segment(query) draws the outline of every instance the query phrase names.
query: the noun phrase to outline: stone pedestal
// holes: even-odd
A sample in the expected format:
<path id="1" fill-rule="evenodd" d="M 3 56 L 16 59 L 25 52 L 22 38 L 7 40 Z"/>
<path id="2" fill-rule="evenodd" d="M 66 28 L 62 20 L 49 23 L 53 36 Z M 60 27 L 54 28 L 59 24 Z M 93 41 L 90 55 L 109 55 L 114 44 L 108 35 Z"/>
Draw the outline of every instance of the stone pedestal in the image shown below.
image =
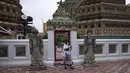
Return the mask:
<path id="1" fill-rule="evenodd" d="M 130 69 L 129 67 L 127 73 L 130 73 Z"/>
<path id="2" fill-rule="evenodd" d="M 84 64 L 83 67 L 99 67 L 99 65 L 95 63 L 96 64 Z"/>
<path id="3" fill-rule="evenodd" d="M 30 69 L 28 70 L 33 71 L 42 70 L 46 70 L 48 68 L 45 66 L 38 66 L 36 67 L 30 67 Z"/>

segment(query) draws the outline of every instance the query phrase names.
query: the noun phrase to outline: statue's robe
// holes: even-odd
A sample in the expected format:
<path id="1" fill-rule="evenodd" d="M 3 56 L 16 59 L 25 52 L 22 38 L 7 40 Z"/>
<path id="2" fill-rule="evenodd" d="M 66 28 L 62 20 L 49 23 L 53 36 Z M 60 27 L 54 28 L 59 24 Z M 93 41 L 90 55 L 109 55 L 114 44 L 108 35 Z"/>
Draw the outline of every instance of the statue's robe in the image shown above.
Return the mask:
<path id="1" fill-rule="evenodd" d="M 30 44 L 31 58 L 31 64 L 34 65 L 38 64 L 39 65 L 43 65 L 43 43 L 42 39 L 38 36 L 36 35 L 32 35 L 30 38 Z"/>
<path id="2" fill-rule="evenodd" d="M 86 37 L 84 41 L 84 63 L 87 64 L 91 64 L 95 63 L 95 59 L 94 50 L 95 46 L 96 42 L 95 44 L 95 39 L 91 37 Z"/>

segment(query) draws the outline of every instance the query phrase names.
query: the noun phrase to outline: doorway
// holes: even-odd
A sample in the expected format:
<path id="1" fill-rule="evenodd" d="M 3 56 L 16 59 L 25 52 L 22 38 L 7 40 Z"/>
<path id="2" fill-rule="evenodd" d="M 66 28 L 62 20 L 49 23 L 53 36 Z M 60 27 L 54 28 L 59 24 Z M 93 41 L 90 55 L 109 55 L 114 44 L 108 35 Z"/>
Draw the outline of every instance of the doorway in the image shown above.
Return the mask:
<path id="1" fill-rule="evenodd" d="M 62 53 L 63 45 L 65 41 L 69 41 L 70 43 L 70 31 L 68 30 L 55 30 L 54 35 L 54 51 L 55 61 L 62 61 L 63 58 Z"/>

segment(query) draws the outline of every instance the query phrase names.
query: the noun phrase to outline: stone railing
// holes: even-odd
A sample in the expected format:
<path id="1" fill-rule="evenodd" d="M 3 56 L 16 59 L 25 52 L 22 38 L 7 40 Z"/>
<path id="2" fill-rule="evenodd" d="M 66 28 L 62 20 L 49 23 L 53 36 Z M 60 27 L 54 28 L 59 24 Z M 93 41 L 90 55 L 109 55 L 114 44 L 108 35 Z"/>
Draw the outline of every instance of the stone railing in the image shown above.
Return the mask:
<path id="1" fill-rule="evenodd" d="M 21 65 L 25 66 L 29 66 L 31 63 L 31 57 L 30 50 L 29 41 L 28 39 L 24 40 L 9 40 L 5 39 L 7 40 L 3 39 L 5 40 L 0 40 L 0 66 L 21 66 Z M 43 39 L 45 40 L 43 40 L 44 54 L 44 58 L 43 62 L 48 65 L 49 65 L 48 60 L 49 62 L 48 53 L 49 55 L 48 46 L 48 40 Z"/>
<path id="2" fill-rule="evenodd" d="M 31 62 L 31 57 L 30 53 L 29 40 L 0 40 L 0 66 L 17 66 L 21 65 L 28 66 Z M 113 60 L 126 59 L 130 59 L 130 39 L 98 39 L 96 40 L 97 48 L 95 50 L 96 61 L 101 61 L 106 60 L 104 61 Z M 75 65 L 76 64 L 81 64 L 81 63 L 83 60 L 84 55 L 83 54 L 83 48 L 84 50 L 83 46 L 84 40 L 82 39 L 77 39 L 79 40 L 75 40 L 75 41 L 72 45 L 72 49 L 73 47 L 71 54 L 72 52 L 72 59 Z M 44 55 L 44 59 L 43 61 L 45 65 L 49 66 L 53 66 L 54 62 L 55 62 L 54 59 L 55 58 L 54 53 L 54 48 L 50 48 L 50 49 L 48 48 L 55 44 L 52 44 L 51 41 L 49 45 L 48 39 L 44 40 L 43 39 Z"/>
<path id="3" fill-rule="evenodd" d="M 96 59 L 97 60 L 101 61 L 104 60 L 111 60 L 126 59 L 130 59 L 130 39 L 98 39 L 96 40 L 97 48 L 96 46 L 95 51 L 96 55 L 95 53 Z M 77 49 L 79 52 L 79 57 L 80 61 L 83 61 L 83 56 L 84 58 L 83 51 L 84 48 L 83 47 L 84 40 L 82 39 L 77 40 L 78 42 L 78 49 Z"/>
<path id="4" fill-rule="evenodd" d="M 29 40 L 0 40 L 0 66 L 4 66 L 7 65 L 9 66 L 16 65 L 14 66 L 19 65 L 26 65 L 30 64 L 30 53 L 29 44 Z"/>

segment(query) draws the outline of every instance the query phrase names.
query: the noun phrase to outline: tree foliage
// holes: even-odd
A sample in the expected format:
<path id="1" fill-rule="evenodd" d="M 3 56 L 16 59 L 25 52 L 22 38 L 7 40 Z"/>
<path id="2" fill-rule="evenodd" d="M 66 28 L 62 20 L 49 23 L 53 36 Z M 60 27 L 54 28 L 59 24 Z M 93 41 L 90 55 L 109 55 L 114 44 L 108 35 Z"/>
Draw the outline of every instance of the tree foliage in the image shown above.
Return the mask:
<path id="1" fill-rule="evenodd" d="M 46 33 L 43 38 L 44 39 L 48 39 L 48 34 Z"/>
<path id="2" fill-rule="evenodd" d="M 80 39 L 80 35 L 81 34 L 77 33 L 77 39 Z"/>

